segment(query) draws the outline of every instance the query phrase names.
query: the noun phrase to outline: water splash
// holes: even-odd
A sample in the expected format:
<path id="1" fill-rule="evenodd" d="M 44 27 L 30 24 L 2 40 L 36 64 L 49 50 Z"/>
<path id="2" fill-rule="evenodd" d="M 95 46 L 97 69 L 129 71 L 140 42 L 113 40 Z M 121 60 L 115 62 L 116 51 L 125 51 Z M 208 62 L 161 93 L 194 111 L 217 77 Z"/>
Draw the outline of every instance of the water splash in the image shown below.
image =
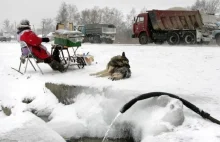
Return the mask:
<path id="1" fill-rule="evenodd" d="M 123 113 L 119 112 L 111 123 L 108 129 L 105 134 L 104 138 L 103 138 L 102 142 L 104 142 L 107 137 L 108 134 L 112 126 L 116 120 L 116 119 Z"/>

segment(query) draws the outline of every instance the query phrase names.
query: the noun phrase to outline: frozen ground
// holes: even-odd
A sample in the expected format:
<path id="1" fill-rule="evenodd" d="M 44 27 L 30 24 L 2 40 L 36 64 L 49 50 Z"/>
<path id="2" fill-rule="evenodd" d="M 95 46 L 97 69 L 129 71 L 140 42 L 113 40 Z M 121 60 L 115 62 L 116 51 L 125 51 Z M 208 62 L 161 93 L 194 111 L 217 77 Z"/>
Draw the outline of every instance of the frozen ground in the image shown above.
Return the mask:
<path id="1" fill-rule="evenodd" d="M 155 91 L 161 91 L 175 94 L 189 101 L 205 111 L 209 112 L 214 117 L 220 119 L 220 90 L 219 86 L 220 82 L 220 48 L 216 46 L 209 47 L 207 46 L 199 47 L 195 46 L 191 47 L 183 46 L 160 46 L 150 45 L 146 46 L 134 45 L 127 45 L 83 44 L 77 53 L 86 53 L 88 52 L 96 58 L 94 64 L 83 69 L 78 69 L 75 67 L 70 67 L 66 73 L 53 72 L 50 67 L 44 64 L 39 64 L 45 74 L 41 76 L 40 72 L 36 72 L 29 66 L 27 73 L 23 76 L 10 68 L 13 67 L 18 68 L 19 63 L 20 51 L 20 46 L 16 43 L 0 43 L 1 52 L 0 53 L 0 78 L 1 82 L 0 87 L 0 105 L 12 107 L 12 115 L 7 118 L 0 109 L 0 141 L 4 139 L 27 141 L 62 141 L 60 135 L 65 138 L 90 137 L 103 137 L 111 122 L 118 113 L 121 107 L 131 99 L 143 93 Z M 158 142 L 162 141 L 169 142 L 208 142 L 216 142 L 220 141 L 220 126 L 203 119 L 192 111 L 182 105 L 180 101 L 165 96 L 146 100 L 137 103 L 129 110 L 126 113 L 119 116 L 109 133 L 108 137 L 116 138 L 131 135 L 135 140 L 145 142 L 149 141 L 154 142 Z M 117 81 L 112 81 L 105 78 L 96 78 L 88 74 L 99 71 L 105 68 L 108 61 L 111 57 L 122 53 L 124 50 L 130 61 L 132 75 L 129 79 Z M 65 106 L 59 103 L 55 97 L 44 85 L 45 82 L 61 83 L 93 87 L 103 90 L 103 93 L 79 94 L 75 99 L 75 103 L 71 105 Z M 49 115 L 50 122 L 45 123 L 36 117 L 28 110 L 35 110 L 38 115 Z M 22 103 L 22 98 L 34 98 L 34 101 L 29 104 Z M 46 44 L 49 50 L 51 44 Z M 36 133 L 41 129 L 43 133 Z M 40 139 L 45 136 L 44 140 Z M 29 132 L 27 137 L 26 132 Z"/>

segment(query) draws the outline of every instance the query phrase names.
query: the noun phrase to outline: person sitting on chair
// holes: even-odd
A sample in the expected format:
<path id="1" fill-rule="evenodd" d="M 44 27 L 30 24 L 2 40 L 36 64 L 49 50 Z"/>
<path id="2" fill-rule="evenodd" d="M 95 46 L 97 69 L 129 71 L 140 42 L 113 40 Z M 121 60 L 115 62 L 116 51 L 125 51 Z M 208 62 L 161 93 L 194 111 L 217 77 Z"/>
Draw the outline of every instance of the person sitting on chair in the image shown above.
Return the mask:
<path id="1" fill-rule="evenodd" d="M 24 54 L 28 51 L 24 49 L 27 48 L 29 48 L 33 55 L 34 56 L 37 58 L 37 61 L 43 61 L 43 62 L 48 64 L 53 70 L 57 70 L 61 72 L 65 71 L 64 70 L 64 66 L 55 60 L 53 58 L 49 52 L 47 51 L 46 47 L 41 44 L 43 42 L 48 42 L 50 41 L 49 38 L 46 37 L 42 38 L 39 37 L 31 30 L 30 23 L 27 19 L 21 21 L 17 28 L 17 40 L 20 42 L 25 42 L 27 46 L 28 47 L 24 47 L 21 49 L 22 51 L 23 56 L 20 58 L 23 63 L 24 63 L 25 56 Z"/>

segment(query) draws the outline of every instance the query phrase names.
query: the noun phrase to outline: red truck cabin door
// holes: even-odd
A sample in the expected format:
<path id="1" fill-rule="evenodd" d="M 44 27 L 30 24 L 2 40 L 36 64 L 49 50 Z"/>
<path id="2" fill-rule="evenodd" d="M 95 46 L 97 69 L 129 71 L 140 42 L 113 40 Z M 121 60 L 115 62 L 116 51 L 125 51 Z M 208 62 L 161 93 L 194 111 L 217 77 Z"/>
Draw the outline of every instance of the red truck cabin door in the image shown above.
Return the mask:
<path id="1" fill-rule="evenodd" d="M 134 32 L 136 36 L 140 36 L 139 35 L 142 31 L 146 31 L 145 24 L 144 25 L 145 21 L 145 17 L 143 16 L 141 16 L 139 15 L 136 20 L 136 22 L 134 26 Z"/>

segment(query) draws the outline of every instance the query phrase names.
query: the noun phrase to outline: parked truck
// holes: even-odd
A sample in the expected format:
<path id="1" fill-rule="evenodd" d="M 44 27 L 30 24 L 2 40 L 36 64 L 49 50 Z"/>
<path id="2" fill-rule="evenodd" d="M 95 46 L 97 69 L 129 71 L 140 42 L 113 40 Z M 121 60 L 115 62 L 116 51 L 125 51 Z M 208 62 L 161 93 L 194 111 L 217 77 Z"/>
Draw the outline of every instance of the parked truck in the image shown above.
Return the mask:
<path id="1" fill-rule="evenodd" d="M 116 27 L 112 24 L 85 24 L 87 25 L 83 25 L 75 26 L 75 30 L 81 31 L 84 34 L 84 38 L 83 42 L 97 43 L 101 43 L 103 42 L 112 44 L 114 42 L 116 33 Z"/>
<path id="2" fill-rule="evenodd" d="M 215 41 L 216 40 L 217 45 L 220 46 L 220 22 L 216 22 L 215 24 L 216 28 L 213 30 L 212 31 L 212 37 Z"/>
<path id="3" fill-rule="evenodd" d="M 11 41 L 11 34 L 7 32 L 4 32 L 0 33 L 0 40 L 1 42 L 6 41 L 4 42 L 8 41 Z"/>
<path id="4" fill-rule="evenodd" d="M 205 43 L 209 43 L 211 40 L 211 31 L 204 27 L 203 21 L 199 11 L 174 10 L 152 10 L 145 13 L 143 13 L 139 14 L 135 20 L 134 18 L 135 22 L 133 25 L 133 33 L 132 38 L 139 38 L 139 43 L 142 44 L 153 43 L 157 44 L 161 44 L 167 41 L 168 44 L 173 45 L 177 45 L 181 43 L 186 44 Z"/>
<path id="5" fill-rule="evenodd" d="M 200 12 L 203 18 L 204 25 L 209 29 L 212 31 L 212 38 L 215 42 L 216 40 L 217 45 L 219 45 L 220 47 L 220 23 L 217 19 L 216 15 L 214 14 L 208 14 L 202 13 Z"/>

